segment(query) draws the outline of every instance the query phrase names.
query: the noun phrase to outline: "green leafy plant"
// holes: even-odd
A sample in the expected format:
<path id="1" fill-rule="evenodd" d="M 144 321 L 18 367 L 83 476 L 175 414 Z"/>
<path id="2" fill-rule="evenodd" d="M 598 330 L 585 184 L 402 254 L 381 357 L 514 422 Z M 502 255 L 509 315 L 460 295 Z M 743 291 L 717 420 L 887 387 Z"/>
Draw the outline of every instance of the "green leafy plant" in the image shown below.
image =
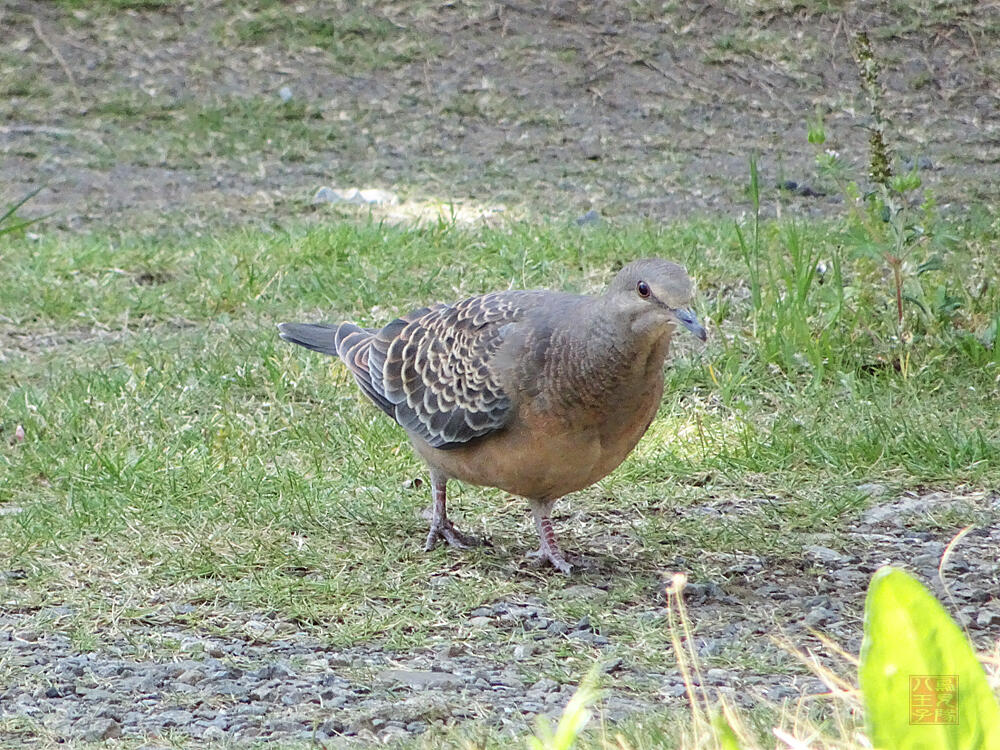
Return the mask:
<path id="1" fill-rule="evenodd" d="M 740 750 L 741 746 L 739 738 L 730 721 L 724 712 L 719 712 L 712 721 L 712 726 L 715 732 L 715 738 L 719 746 L 720 750 Z"/>
<path id="2" fill-rule="evenodd" d="M 592 717 L 591 707 L 600 699 L 600 693 L 597 686 L 597 671 L 593 669 L 583 681 L 563 711 L 554 731 L 545 717 L 539 717 L 536 736 L 528 738 L 528 747 L 532 750 L 568 750 L 574 746 L 579 736 Z"/>
<path id="3" fill-rule="evenodd" d="M 873 745 L 883 750 L 975 750 L 1000 747 L 1000 707 L 989 686 L 984 671 L 965 636 L 934 597 L 917 581 L 901 570 L 885 566 L 875 574 L 868 590 L 859 676 L 864 699 L 868 735 Z"/>
<path id="4" fill-rule="evenodd" d="M 838 152 L 826 147 L 827 136 L 822 114 L 818 109 L 815 116 L 807 122 L 807 141 L 816 148 L 815 160 L 817 185 L 824 191 L 833 190 L 846 194 L 852 191 L 856 191 L 856 187 L 847 180 L 848 166 Z"/>

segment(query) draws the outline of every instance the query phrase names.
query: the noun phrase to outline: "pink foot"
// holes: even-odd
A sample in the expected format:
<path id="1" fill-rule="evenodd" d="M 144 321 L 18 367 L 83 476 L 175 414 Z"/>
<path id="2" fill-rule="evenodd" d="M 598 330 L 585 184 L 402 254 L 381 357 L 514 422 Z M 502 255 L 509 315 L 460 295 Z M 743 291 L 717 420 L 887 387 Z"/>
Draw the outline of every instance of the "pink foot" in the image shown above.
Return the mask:
<path id="1" fill-rule="evenodd" d="M 460 549 L 466 549 L 475 545 L 476 540 L 462 534 L 447 517 L 446 510 L 446 480 L 432 473 L 431 478 L 433 503 L 430 509 L 429 515 L 431 523 L 425 546 L 425 551 L 431 551 L 441 539 L 451 546 Z"/>
<path id="2" fill-rule="evenodd" d="M 532 502 L 532 509 L 536 527 L 540 540 L 540 548 L 536 551 L 529 553 L 527 557 L 552 564 L 556 569 L 565 575 L 570 575 L 573 566 L 565 560 L 559 547 L 548 513 L 552 503 L 544 505 Z"/>

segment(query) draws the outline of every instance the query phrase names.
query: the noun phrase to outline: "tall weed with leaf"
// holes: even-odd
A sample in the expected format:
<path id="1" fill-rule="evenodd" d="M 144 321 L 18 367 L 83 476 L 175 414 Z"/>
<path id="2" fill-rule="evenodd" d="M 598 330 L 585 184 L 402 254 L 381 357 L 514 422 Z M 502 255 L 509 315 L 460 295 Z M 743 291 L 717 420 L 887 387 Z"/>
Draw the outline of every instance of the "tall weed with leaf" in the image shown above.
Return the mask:
<path id="1" fill-rule="evenodd" d="M 896 324 L 900 338 L 904 339 L 904 311 L 903 264 L 924 236 L 923 229 L 911 219 L 910 196 L 922 186 L 915 161 L 910 173 L 894 176 L 891 164 L 892 155 L 886 137 L 888 122 L 884 115 L 881 102 L 884 96 L 879 78 L 880 66 L 866 33 L 862 32 L 855 37 L 854 53 L 859 72 L 862 88 L 868 101 L 872 123 L 869 130 L 869 176 L 875 188 L 865 196 L 875 212 L 887 227 L 887 238 L 880 238 L 881 253 L 891 269 L 894 283 L 896 307 Z"/>
<path id="2" fill-rule="evenodd" d="M 798 654 L 830 688 L 831 709 L 838 714 L 837 720 L 812 721 L 791 706 L 782 708 L 770 733 L 790 748 L 857 750 L 874 747 L 880 750 L 990 750 L 1000 747 L 1000 708 L 984 670 L 965 635 L 929 591 L 905 571 L 886 566 L 873 575 L 865 603 L 864 635 L 858 672 L 864 716 L 864 736 L 852 718 L 857 715 L 856 689 L 832 673 L 814 654 Z M 768 746 L 722 698 L 714 708 L 706 692 L 682 598 L 684 576 L 675 576 L 667 590 L 670 629 L 678 668 L 687 688 L 689 718 L 679 744 L 662 740 L 669 733 L 650 725 L 640 748 L 695 750 L 747 750 Z M 527 739 L 530 750 L 567 750 L 579 746 L 604 750 L 634 750 L 633 739 L 604 730 L 596 737 L 581 734 L 590 717 L 588 707 L 598 700 L 592 672 L 567 706 L 555 733 L 544 723 L 536 736 Z M 935 713 L 919 713 L 927 707 L 914 699 L 925 684 L 941 687 Z M 845 655 L 834 644 L 826 642 L 835 655 Z"/>
<path id="3" fill-rule="evenodd" d="M 858 194 L 868 208 L 867 213 L 856 216 L 861 236 L 855 247 L 870 259 L 883 259 L 891 274 L 893 291 L 894 335 L 887 338 L 895 367 L 906 376 L 910 371 L 912 347 L 925 337 L 942 338 L 957 342 L 956 350 L 972 360 L 972 364 L 1000 363 L 1000 352 L 997 347 L 1000 310 L 982 310 L 983 294 L 977 292 L 978 283 L 969 268 L 952 268 L 949 263 L 950 247 L 955 240 L 937 227 L 934 196 L 924 189 L 919 170 L 920 160 L 915 157 L 905 171 L 894 174 L 892 152 L 887 135 L 889 123 L 882 106 L 885 94 L 879 78 L 880 64 L 866 33 L 860 33 L 855 37 L 853 49 L 861 83 L 870 110 L 869 173 L 872 189 L 863 195 Z"/>
<path id="4" fill-rule="evenodd" d="M 879 78 L 880 63 L 866 34 L 857 34 L 853 49 L 862 89 L 870 109 L 868 175 L 871 187 L 864 191 L 848 177 L 846 166 L 838 153 L 826 148 L 827 136 L 820 112 L 808 122 L 807 140 L 816 147 L 817 178 L 825 185 L 834 185 L 845 196 L 849 210 L 840 261 L 849 268 L 838 267 L 839 278 L 848 277 L 847 295 L 858 312 L 854 319 L 871 342 L 873 363 L 881 362 L 907 376 L 915 371 L 922 356 L 942 343 L 973 366 L 1000 365 L 1000 311 L 985 292 L 998 268 L 988 249 L 983 247 L 981 263 L 957 265 L 952 250 L 959 239 L 939 224 L 933 195 L 925 188 L 919 171 L 920 159 L 913 158 L 905 171 L 893 172 L 893 153 L 887 134 L 891 124 L 882 105 L 886 95 Z M 888 279 L 889 297 L 880 291 Z M 935 346 L 918 347 L 929 338 Z"/>

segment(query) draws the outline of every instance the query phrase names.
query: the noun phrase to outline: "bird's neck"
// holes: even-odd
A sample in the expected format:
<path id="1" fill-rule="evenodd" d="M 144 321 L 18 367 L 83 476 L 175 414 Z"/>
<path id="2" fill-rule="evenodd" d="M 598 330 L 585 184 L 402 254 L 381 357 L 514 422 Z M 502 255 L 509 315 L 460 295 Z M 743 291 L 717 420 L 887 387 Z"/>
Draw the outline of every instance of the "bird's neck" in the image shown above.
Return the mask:
<path id="1" fill-rule="evenodd" d="M 635 389 L 646 389 L 650 383 L 662 378 L 662 367 L 668 352 L 672 330 L 670 326 L 648 326 L 635 329 L 630 321 L 601 305 L 595 305 L 586 311 L 581 311 L 581 319 L 574 329 L 577 340 L 564 351 L 575 349 L 582 355 L 577 357 L 563 369 L 572 382 L 571 387 L 577 400 L 597 404 L 606 403 L 607 399 L 629 399 Z"/>
<path id="2" fill-rule="evenodd" d="M 593 306 L 593 314 L 588 322 L 593 334 L 588 336 L 588 354 L 595 360 L 611 368 L 618 367 L 630 369 L 639 363 L 660 369 L 667 355 L 674 326 L 660 316 L 642 315 L 626 315 L 621 309 L 617 308 L 613 299 L 604 297 L 601 304 Z"/>

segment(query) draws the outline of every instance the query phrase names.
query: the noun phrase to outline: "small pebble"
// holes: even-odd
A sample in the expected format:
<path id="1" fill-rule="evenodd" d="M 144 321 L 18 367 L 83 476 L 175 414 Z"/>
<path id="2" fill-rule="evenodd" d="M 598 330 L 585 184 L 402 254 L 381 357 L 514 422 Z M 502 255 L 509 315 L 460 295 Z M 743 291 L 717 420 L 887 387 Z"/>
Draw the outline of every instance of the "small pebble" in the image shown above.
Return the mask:
<path id="1" fill-rule="evenodd" d="M 976 625 L 980 628 L 990 628 L 1000 626 L 1000 611 L 988 609 L 981 609 L 976 616 Z"/>
<path id="2" fill-rule="evenodd" d="M 535 646 L 531 644 L 520 644 L 514 648 L 513 654 L 513 658 L 518 661 L 522 661 L 532 656 L 535 650 Z"/>
<path id="3" fill-rule="evenodd" d="M 118 722 L 111 718 L 98 718 L 88 722 L 83 720 L 76 730 L 77 734 L 81 740 L 89 742 L 98 742 L 119 737 L 122 735 L 121 727 Z"/>

